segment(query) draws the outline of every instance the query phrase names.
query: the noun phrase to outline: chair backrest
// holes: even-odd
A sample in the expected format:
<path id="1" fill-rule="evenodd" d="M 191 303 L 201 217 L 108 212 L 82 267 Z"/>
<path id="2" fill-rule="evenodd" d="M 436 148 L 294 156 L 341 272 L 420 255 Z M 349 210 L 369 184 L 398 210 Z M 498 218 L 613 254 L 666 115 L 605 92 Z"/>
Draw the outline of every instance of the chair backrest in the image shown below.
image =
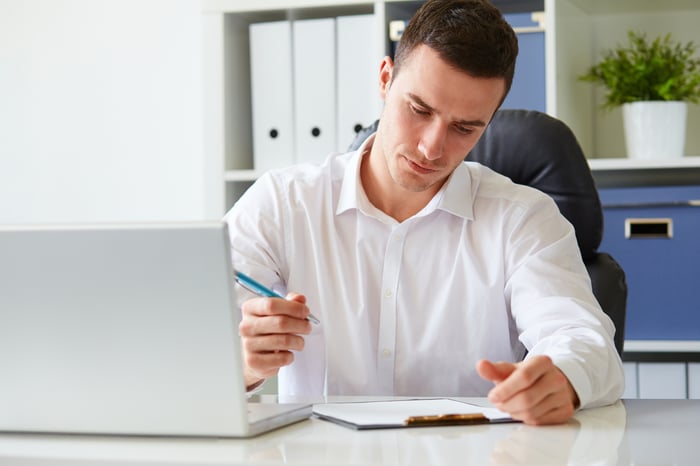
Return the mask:
<path id="1" fill-rule="evenodd" d="M 624 271 L 611 255 L 598 251 L 603 231 L 603 213 L 595 183 L 585 156 L 575 136 L 565 123 L 544 113 L 536 111 L 504 109 L 497 111 L 479 142 L 467 156 L 467 160 L 479 162 L 508 177 L 514 182 L 536 188 L 549 195 L 554 199 L 562 213 L 573 225 L 584 262 L 590 275 L 594 293 L 604 311 L 609 315 L 616 327 L 615 344 L 619 354 L 623 351 L 626 312 L 627 288 Z M 360 131 L 351 145 L 350 150 L 357 148 L 378 127 L 376 123 Z"/>

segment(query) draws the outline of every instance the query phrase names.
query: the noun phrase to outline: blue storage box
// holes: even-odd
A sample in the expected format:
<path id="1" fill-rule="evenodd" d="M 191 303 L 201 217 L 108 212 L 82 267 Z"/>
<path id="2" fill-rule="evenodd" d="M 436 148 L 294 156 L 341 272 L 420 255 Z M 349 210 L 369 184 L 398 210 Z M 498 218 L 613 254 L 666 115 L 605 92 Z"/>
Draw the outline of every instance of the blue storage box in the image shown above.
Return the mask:
<path id="1" fill-rule="evenodd" d="M 698 296 L 700 289 L 700 186 L 655 186 L 651 187 L 613 188 L 599 189 L 604 212 L 605 228 L 600 251 L 609 252 L 621 265 L 626 273 L 629 290 L 625 340 L 700 340 L 700 300 Z"/>

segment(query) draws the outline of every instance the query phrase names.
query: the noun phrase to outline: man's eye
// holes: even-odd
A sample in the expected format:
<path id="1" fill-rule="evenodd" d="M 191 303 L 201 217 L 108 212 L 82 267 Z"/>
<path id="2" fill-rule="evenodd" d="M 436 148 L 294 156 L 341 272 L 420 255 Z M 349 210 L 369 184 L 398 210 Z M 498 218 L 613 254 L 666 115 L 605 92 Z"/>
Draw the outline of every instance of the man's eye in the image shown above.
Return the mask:
<path id="1" fill-rule="evenodd" d="M 461 134 L 467 135 L 472 133 L 474 131 L 472 128 L 464 126 L 459 125 L 455 125 L 454 127 L 456 131 L 457 131 Z"/>
<path id="2" fill-rule="evenodd" d="M 411 105 L 410 107 L 413 112 L 420 115 L 428 115 L 429 113 L 429 112 L 418 107 Z"/>

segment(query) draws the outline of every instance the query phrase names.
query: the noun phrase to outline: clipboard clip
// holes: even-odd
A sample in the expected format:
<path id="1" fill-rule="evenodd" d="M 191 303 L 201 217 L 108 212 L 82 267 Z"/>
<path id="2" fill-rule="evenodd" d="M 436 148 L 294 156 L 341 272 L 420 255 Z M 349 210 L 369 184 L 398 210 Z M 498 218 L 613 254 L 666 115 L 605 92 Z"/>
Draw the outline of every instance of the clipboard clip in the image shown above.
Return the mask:
<path id="1" fill-rule="evenodd" d="M 449 414 L 433 415 L 411 416 L 404 420 L 404 426 L 431 426 L 454 425 L 463 425 L 482 424 L 490 422 L 489 418 L 480 413 L 472 413 L 468 414 Z"/>

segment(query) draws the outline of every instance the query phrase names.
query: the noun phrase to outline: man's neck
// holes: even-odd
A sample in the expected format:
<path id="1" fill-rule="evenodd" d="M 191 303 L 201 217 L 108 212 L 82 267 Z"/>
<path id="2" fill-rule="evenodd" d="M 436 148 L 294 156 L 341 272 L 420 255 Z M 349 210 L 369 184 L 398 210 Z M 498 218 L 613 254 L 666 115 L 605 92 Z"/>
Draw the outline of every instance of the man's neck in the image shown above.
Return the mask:
<path id="1" fill-rule="evenodd" d="M 417 192 L 406 190 L 395 184 L 387 170 L 383 156 L 379 150 L 368 149 L 362 156 L 360 170 L 360 181 L 370 203 L 380 210 L 400 223 L 420 212 L 430 201 L 436 193 L 431 190 Z"/>

